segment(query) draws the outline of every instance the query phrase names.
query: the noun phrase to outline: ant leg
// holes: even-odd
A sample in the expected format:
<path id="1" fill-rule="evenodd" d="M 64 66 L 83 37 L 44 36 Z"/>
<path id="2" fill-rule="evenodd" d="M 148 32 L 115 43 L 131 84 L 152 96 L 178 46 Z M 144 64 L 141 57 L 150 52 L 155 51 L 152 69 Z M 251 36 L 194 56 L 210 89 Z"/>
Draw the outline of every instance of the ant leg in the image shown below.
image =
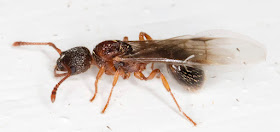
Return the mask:
<path id="1" fill-rule="evenodd" d="M 198 125 L 190 118 L 190 117 L 186 115 L 184 111 L 183 111 L 182 110 L 176 99 L 171 91 L 170 87 L 166 79 L 162 73 L 161 73 L 159 69 L 156 69 L 152 71 L 148 77 L 145 77 L 142 72 L 136 72 L 135 71 L 134 76 L 137 78 L 141 80 L 150 80 L 154 78 L 156 74 L 160 74 L 160 77 L 164 86 L 168 92 L 169 92 L 178 108 L 180 112 L 182 112 L 182 113 L 189 121 L 193 123 L 194 126 Z"/>
<path id="2" fill-rule="evenodd" d="M 162 81 L 163 84 L 168 92 L 169 92 L 177 106 L 179 110 L 189 121 L 193 123 L 194 126 L 198 125 L 188 116 L 187 115 L 184 111 L 183 112 L 180 106 L 176 100 L 176 99 L 171 91 L 171 90 L 167 81 L 163 74 L 161 73 L 160 77 Z"/>
<path id="3" fill-rule="evenodd" d="M 105 70 L 105 69 L 104 65 L 103 67 L 101 67 L 96 77 L 95 84 L 95 91 L 94 95 L 90 101 L 92 102 L 95 98 L 98 91 L 98 86 L 97 85 L 99 80 L 103 74 Z"/>
<path id="4" fill-rule="evenodd" d="M 151 36 L 144 32 L 140 32 L 139 35 L 139 40 L 141 41 L 145 41 L 144 36 L 146 39 L 147 40 L 153 40 Z M 152 63 L 151 68 L 153 71 L 154 67 L 154 63 Z"/>
<path id="5" fill-rule="evenodd" d="M 52 47 L 60 54 L 61 54 L 61 50 L 55 46 L 56 45 L 50 42 L 23 42 L 17 41 L 19 42 L 14 42 L 13 45 L 14 46 L 31 45 L 48 45 Z"/>
<path id="6" fill-rule="evenodd" d="M 124 42 L 128 42 L 128 37 L 126 35 L 123 39 Z"/>
<path id="7" fill-rule="evenodd" d="M 129 78 L 130 77 L 130 73 L 125 73 L 124 78 L 125 79 Z"/>
<path id="8" fill-rule="evenodd" d="M 70 68 L 63 65 L 65 67 L 66 67 L 68 72 L 66 76 L 59 82 L 58 81 L 58 85 L 57 83 L 56 85 L 52 91 L 51 98 L 52 103 L 56 102 L 55 101 L 56 95 L 57 90 L 61 83 L 67 79 L 67 78 L 71 76 L 71 69 Z"/>
<path id="9" fill-rule="evenodd" d="M 104 113 L 108 105 L 111 98 L 111 97 L 113 90 L 113 89 L 116 84 L 118 80 L 119 75 L 119 71 L 118 69 L 115 73 L 114 78 L 112 85 L 111 91 L 106 104 L 102 111 L 102 113 Z"/>
<path id="10" fill-rule="evenodd" d="M 146 76 L 141 72 L 134 72 L 134 76 L 139 79 L 142 80 L 150 80 L 154 78 L 156 74 L 160 73 L 160 70 L 158 69 L 156 69 L 152 71 L 148 77 L 144 77 Z"/>
<path id="11" fill-rule="evenodd" d="M 151 64 L 151 69 L 154 70 L 154 63 Z"/>
<path id="12" fill-rule="evenodd" d="M 123 69 L 119 69 L 119 76 L 120 76 L 124 79 L 128 79 L 130 77 L 130 73 L 125 73 Z"/>
<path id="13" fill-rule="evenodd" d="M 147 40 L 152 40 L 151 36 L 144 32 L 140 32 L 139 35 L 139 40 L 141 41 L 145 41 L 144 36 L 146 39 Z M 128 37 L 126 35 L 123 39 L 124 42 L 127 42 L 128 41 Z"/>
<path id="14" fill-rule="evenodd" d="M 139 35 L 139 40 L 141 41 L 145 41 L 144 36 L 146 39 L 147 40 L 153 40 L 151 37 L 151 36 L 144 32 L 140 32 Z"/>

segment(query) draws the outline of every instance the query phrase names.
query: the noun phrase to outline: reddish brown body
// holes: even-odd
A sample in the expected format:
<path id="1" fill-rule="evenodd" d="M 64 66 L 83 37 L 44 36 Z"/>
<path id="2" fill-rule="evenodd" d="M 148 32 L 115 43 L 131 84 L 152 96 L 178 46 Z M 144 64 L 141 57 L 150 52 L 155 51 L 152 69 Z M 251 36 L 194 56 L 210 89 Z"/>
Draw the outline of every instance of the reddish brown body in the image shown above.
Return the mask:
<path id="1" fill-rule="evenodd" d="M 97 95 L 98 89 L 97 85 L 99 80 L 104 73 L 108 75 L 114 75 L 114 79 L 112 84 L 113 86 L 109 95 L 108 100 L 102 112 L 104 113 L 108 105 L 112 95 L 114 86 L 116 85 L 119 75 L 124 79 L 130 78 L 130 73 L 134 73 L 135 77 L 141 80 L 149 80 L 157 77 L 161 79 L 164 86 L 169 93 L 172 97 L 180 112 L 190 121 L 195 125 L 197 124 L 182 111 L 173 94 L 166 79 L 159 69 L 153 69 L 153 63 L 152 66 L 153 70 L 148 77 L 145 77 L 142 71 L 145 70 L 146 66 L 149 63 L 147 62 L 144 63 L 140 61 L 122 61 L 118 60 L 118 57 L 131 54 L 133 52 L 133 48 L 127 43 L 129 38 L 124 37 L 123 41 L 115 40 L 104 41 L 98 44 L 93 50 L 92 56 L 88 49 L 84 47 L 78 47 L 72 48 L 63 52 L 59 49 L 52 43 L 43 43 L 21 42 L 15 42 L 12 46 L 29 45 L 47 45 L 51 46 L 60 54 L 60 58 L 58 58 L 57 63 L 55 67 L 54 73 L 56 77 L 64 76 L 63 78 L 54 88 L 51 95 L 51 101 L 54 102 L 56 97 L 56 92 L 60 84 L 65 80 L 72 75 L 79 74 L 84 72 L 88 70 L 92 64 L 96 65 L 100 69 L 96 77 L 95 86 L 95 92 L 93 96 L 90 101 L 93 101 Z M 145 41 L 145 37 L 148 41 L 153 39 L 147 34 L 142 31 L 139 35 L 139 40 L 143 42 Z M 178 69 L 172 69 L 173 74 L 180 77 L 181 75 L 177 74 Z M 56 71 L 64 71 L 67 73 L 58 74 L 57 75 Z"/>
<path id="2" fill-rule="evenodd" d="M 92 55 L 86 47 L 75 47 L 63 52 L 52 43 L 15 42 L 12 46 L 31 45 L 48 45 L 54 48 L 60 55 L 54 70 L 54 75 L 57 77 L 63 77 L 52 90 L 51 101 L 55 101 L 57 89 L 62 82 L 72 75 L 83 73 L 89 69 L 92 65 L 96 65 L 99 69 L 95 82 L 95 92 L 90 101 L 94 100 L 98 91 L 98 82 L 104 73 L 108 75 L 114 75 L 111 91 L 106 104 L 101 113 L 104 113 L 110 101 L 113 90 L 120 76 L 125 79 L 129 78 L 131 73 L 133 73 L 135 77 L 141 80 L 150 80 L 156 77 L 160 78 L 165 88 L 170 94 L 180 112 L 191 122 L 196 125 L 194 121 L 184 113 L 176 100 L 166 79 L 159 69 L 153 69 L 153 63 L 159 63 L 166 64 L 169 71 L 177 81 L 192 90 L 196 90 L 202 86 L 204 81 L 204 74 L 203 67 L 211 64 L 218 65 L 233 65 L 253 64 L 266 59 L 266 51 L 257 42 L 244 39 L 234 38 L 220 37 L 222 38 L 211 36 L 207 37 L 196 36 L 188 36 L 190 35 L 181 36 L 164 40 L 154 40 L 147 34 L 142 31 L 139 35 L 139 41 L 128 41 L 128 37 L 124 37 L 123 41 L 117 40 L 110 40 L 101 42 L 94 48 Z M 146 77 L 142 72 L 146 67 L 148 63 L 152 63 L 152 72 Z M 57 71 L 64 71 L 65 73 L 58 74 Z"/>

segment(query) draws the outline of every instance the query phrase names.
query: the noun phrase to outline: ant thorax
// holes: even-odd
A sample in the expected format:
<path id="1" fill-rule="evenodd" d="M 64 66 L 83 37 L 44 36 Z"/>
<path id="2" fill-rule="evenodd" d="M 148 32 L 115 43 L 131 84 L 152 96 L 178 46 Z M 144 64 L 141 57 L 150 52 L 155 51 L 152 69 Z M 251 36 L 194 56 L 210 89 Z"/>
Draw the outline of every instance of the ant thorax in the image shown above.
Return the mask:
<path id="1" fill-rule="evenodd" d="M 128 44 L 125 42 L 117 40 L 111 40 L 107 41 L 104 41 L 100 43 L 94 48 L 93 53 L 93 57 L 95 64 L 99 66 L 100 67 L 105 67 L 106 74 L 113 74 L 117 69 L 121 69 L 125 72 L 135 72 L 141 70 L 141 71 L 145 69 L 146 64 L 141 63 L 116 61 L 114 58 L 132 53 L 132 47 Z"/>

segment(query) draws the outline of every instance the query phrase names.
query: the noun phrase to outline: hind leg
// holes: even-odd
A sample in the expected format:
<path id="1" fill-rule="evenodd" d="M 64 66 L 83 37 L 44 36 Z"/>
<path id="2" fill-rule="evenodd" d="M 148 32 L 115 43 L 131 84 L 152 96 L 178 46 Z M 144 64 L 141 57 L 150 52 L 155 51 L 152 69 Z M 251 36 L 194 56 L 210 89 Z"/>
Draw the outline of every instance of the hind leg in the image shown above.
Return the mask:
<path id="1" fill-rule="evenodd" d="M 187 115 L 184 111 L 183 112 L 175 97 L 171 91 L 171 89 L 165 77 L 160 71 L 159 69 L 156 69 L 152 71 L 148 77 L 145 77 L 142 72 L 136 72 L 135 71 L 134 76 L 137 78 L 141 80 L 150 80 L 154 78 L 157 74 L 161 76 L 160 77 L 164 86 L 168 92 L 169 92 L 173 99 L 179 111 L 195 126 L 198 125 L 188 116 Z"/>

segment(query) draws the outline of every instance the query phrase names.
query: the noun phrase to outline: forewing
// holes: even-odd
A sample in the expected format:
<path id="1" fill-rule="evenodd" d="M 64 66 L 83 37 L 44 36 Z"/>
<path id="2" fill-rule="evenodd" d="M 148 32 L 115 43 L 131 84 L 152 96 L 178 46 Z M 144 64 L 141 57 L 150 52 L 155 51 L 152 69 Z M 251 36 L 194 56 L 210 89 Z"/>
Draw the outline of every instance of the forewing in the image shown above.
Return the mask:
<path id="1" fill-rule="evenodd" d="M 141 41 L 131 41 L 127 42 L 132 46 L 133 53 L 128 55 L 122 56 L 120 59 L 123 61 L 134 61 L 146 63 L 151 62 L 155 62 L 177 64 L 200 65 L 218 65 L 241 64 L 252 64 L 261 61 L 265 60 L 266 56 L 265 48 L 255 41 L 252 41 L 248 39 L 239 38 L 221 37 L 207 37 L 185 36 L 177 37 L 165 40 Z"/>

